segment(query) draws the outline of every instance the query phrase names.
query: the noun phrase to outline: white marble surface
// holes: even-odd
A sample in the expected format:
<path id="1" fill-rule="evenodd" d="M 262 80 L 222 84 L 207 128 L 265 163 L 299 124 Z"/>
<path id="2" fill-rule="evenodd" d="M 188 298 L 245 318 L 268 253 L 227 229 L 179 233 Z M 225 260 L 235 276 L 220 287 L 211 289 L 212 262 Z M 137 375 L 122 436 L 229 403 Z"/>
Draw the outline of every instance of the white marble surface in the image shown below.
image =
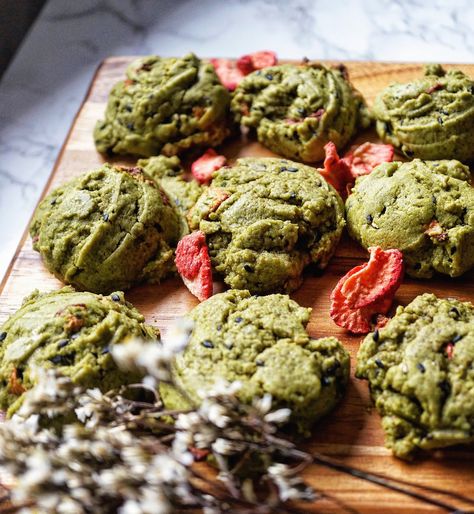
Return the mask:
<path id="1" fill-rule="evenodd" d="M 407 61 L 474 62 L 474 1 L 463 0 L 271 0 L 49 0 L 0 83 L 0 278 L 11 259 L 52 168 L 57 155 L 98 63 L 108 55 L 143 54 L 179 55 L 191 50 L 201 56 L 235 56 L 258 49 L 273 49 L 283 58 L 392 60 Z"/>

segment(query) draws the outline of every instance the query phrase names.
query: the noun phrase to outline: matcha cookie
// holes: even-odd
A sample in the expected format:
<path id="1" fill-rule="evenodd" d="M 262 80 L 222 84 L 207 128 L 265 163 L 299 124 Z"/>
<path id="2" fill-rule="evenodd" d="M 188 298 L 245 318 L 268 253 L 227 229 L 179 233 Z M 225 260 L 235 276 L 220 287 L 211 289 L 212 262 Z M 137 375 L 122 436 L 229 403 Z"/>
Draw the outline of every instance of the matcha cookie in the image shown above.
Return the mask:
<path id="1" fill-rule="evenodd" d="M 203 62 L 192 53 L 180 58 L 163 58 L 151 56 L 136 60 L 128 67 L 125 80 L 117 83 L 111 91 L 105 113 L 105 119 L 97 122 L 94 132 L 95 143 L 98 151 L 105 153 L 128 154 L 143 156 L 150 156 L 159 154 L 174 155 L 195 146 L 202 147 L 219 145 L 229 133 L 226 123 L 230 97 L 228 92 L 218 79 L 212 64 Z"/>
<path id="2" fill-rule="evenodd" d="M 373 108 L 373 115 L 376 119 L 376 128 L 379 135 L 383 140 L 393 145 L 408 157 L 418 157 L 424 159 L 458 159 L 462 161 L 474 158 L 474 82 L 462 72 L 457 70 L 444 71 L 439 65 L 426 66 L 424 77 L 409 83 L 401 84 L 392 84 L 381 92 L 376 99 Z"/>
<path id="3" fill-rule="evenodd" d="M 330 68 L 314 63 L 303 63 L 299 65 L 289 64 L 278 65 L 253 72 L 241 81 L 234 93 L 231 105 L 235 120 L 243 126 L 255 129 L 260 142 L 276 153 L 291 159 L 307 162 L 312 162 L 324 159 L 324 145 L 330 141 L 334 142 L 338 148 L 344 147 L 360 127 L 368 127 L 370 121 L 365 104 L 360 94 L 350 84 L 345 67 Z"/>
<path id="4" fill-rule="evenodd" d="M 274 158 L 242 158 L 232 167 L 225 167 L 215 172 L 211 185 L 201 196 L 189 216 L 191 229 L 200 229 L 205 234 L 213 269 L 224 277 L 225 282 L 233 289 L 247 289 L 254 293 L 289 292 L 300 286 L 304 267 L 312 263 L 323 269 L 333 254 L 340 238 L 344 223 L 342 202 L 339 196 L 314 168 L 286 160 Z"/>
<path id="5" fill-rule="evenodd" d="M 406 307 L 399 307 L 394 318 L 383 328 L 367 336 L 359 349 L 356 376 L 367 379 L 377 409 L 381 416 L 387 444 L 398 457 L 408 458 L 418 449 L 426 450 L 474 441 L 474 305 L 452 299 L 438 299 L 434 294 L 425 294 L 418 297 Z"/>
<path id="6" fill-rule="evenodd" d="M 422 161 L 417 159 L 408 163 L 396 162 L 381 164 L 369 175 L 358 178 L 355 186 L 346 202 L 346 216 L 349 233 L 365 247 L 380 246 L 384 249 L 396 248 L 402 251 L 408 274 L 415 277 L 428 278 L 436 272 L 458 277 L 474 266 L 474 190 L 469 183 L 470 177 L 469 169 L 457 161 Z"/>
<path id="7" fill-rule="evenodd" d="M 80 289 L 103 293 L 126 288 L 143 281 L 157 282 L 173 269 L 173 248 L 187 227 L 185 220 L 171 205 L 167 196 L 140 168 L 124 168 L 107 165 L 78 177 L 50 193 L 39 205 L 30 228 L 34 249 L 39 251 L 47 268 L 61 280 Z"/>
<path id="8" fill-rule="evenodd" d="M 34 371 L 36 367 L 55 368 L 78 384 L 88 387 L 98 387 L 105 391 L 139 379 L 136 375 L 119 371 L 116 367 L 109 352 L 110 345 L 122 343 L 129 337 L 135 336 L 150 340 L 158 338 L 159 331 L 145 324 L 143 316 L 130 304 L 124 300 L 123 292 L 116 292 L 107 297 L 85 292 L 76 292 L 69 286 L 60 290 L 41 294 L 37 290 L 26 298 L 21 308 L 6 321 L 0 328 L 0 409 L 7 410 L 9 415 L 13 414 L 21 404 L 23 393 L 34 385 Z"/>
<path id="9" fill-rule="evenodd" d="M 194 205 L 202 192 L 200 184 L 195 179 L 186 180 L 185 173 L 177 156 L 167 157 L 161 155 L 147 159 L 140 159 L 137 164 L 148 175 L 161 186 L 174 206 L 185 216 Z"/>
<path id="10" fill-rule="evenodd" d="M 272 395 L 275 407 L 290 407 L 292 414 L 291 420 L 299 431 L 307 434 L 314 421 L 332 410 L 343 394 L 348 379 L 350 362 L 348 353 L 336 338 L 331 337 L 315 340 L 309 337 L 305 328 L 312 310 L 301 307 L 285 295 L 253 296 L 247 291 L 230 290 L 213 297 L 197 306 L 188 316 L 194 321 L 194 329 L 186 350 L 177 357 L 174 370 L 176 381 L 187 393 L 192 403 L 200 403 L 199 392 L 211 388 L 216 380 L 241 381 L 242 387 L 238 394 L 242 401 L 249 402 L 268 393 Z M 186 407 L 187 402 L 173 390 L 166 388 L 162 391 L 166 406 L 173 409 Z"/>

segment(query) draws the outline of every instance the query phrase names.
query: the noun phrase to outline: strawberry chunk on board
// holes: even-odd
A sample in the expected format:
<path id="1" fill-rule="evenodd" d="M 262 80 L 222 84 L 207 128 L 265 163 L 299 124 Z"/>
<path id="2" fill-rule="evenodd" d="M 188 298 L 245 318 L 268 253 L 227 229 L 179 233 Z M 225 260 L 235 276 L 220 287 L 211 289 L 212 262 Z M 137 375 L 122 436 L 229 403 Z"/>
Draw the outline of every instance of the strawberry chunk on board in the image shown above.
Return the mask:
<path id="1" fill-rule="evenodd" d="M 394 154 L 394 149 L 392 145 L 378 144 L 367 142 L 353 148 L 340 159 L 335 144 L 329 141 L 324 147 L 326 155 L 324 162 L 324 168 L 318 170 L 320 173 L 339 193 L 343 197 L 349 194 L 352 186 L 358 176 L 370 174 L 373 169 L 378 165 L 384 162 L 392 162 Z"/>
<path id="2" fill-rule="evenodd" d="M 226 157 L 218 154 L 212 149 L 208 149 L 202 156 L 192 163 L 191 168 L 192 176 L 201 184 L 206 184 L 210 182 L 214 172 L 222 167 L 226 164 Z"/>
<path id="3" fill-rule="evenodd" d="M 233 91 L 241 81 L 245 75 L 236 65 L 235 61 L 229 59 L 219 58 L 213 58 L 215 59 L 210 59 L 210 61 L 214 67 L 218 77 L 222 83 L 229 91 Z"/>
<path id="4" fill-rule="evenodd" d="M 254 71 L 275 65 L 278 61 L 276 53 L 271 51 L 260 51 L 249 54 L 243 55 L 236 62 L 230 59 L 220 58 L 209 59 L 215 69 L 217 75 L 222 83 L 229 91 L 233 91 L 245 76 Z"/>
<path id="5" fill-rule="evenodd" d="M 278 59 L 276 53 L 272 51 L 258 51 L 253 53 L 241 56 L 237 61 L 236 65 L 239 70 L 241 70 L 245 76 L 253 71 L 276 65 L 278 63 Z"/>
<path id="6" fill-rule="evenodd" d="M 349 165 L 344 160 L 339 157 L 336 146 L 331 140 L 324 147 L 325 153 L 324 168 L 317 171 L 326 179 L 326 181 L 330 184 L 338 191 L 342 197 L 344 195 L 346 188 L 346 184 L 353 182 L 353 177 Z"/>
<path id="7" fill-rule="evenodd" d="M 374 315 L 383 319 L 381 315 L 385 315 L 389 310 L 393 302 L 394 296 L 403 279 L 404 266 L 401 252 L 395 249 L 384 251 L 379 247 L 369 247 L 370 257 L 369 262 L 355 267 L 340 279 L 331 294 L 330 316 L 336 324 L 354 333 L 363 334 L 368 333 L 371 329 L 371 322 Z"/>
<path id="8" fill-rule="evenodd" d="M 212 294 L 213 290 L 212 271 L 211 263 L 206 242 L 205 234 L 201 231 L 196 231 L 182 238 L 178 243 L 176 250 L 175 264 L 178 272 L 189 291 L 201 301 L 208 299 Z"/>
<path id="9" fill-rule="evenodd" d="M 344 155 L 343 159 L 347 162 L 351 170 L 351 173 L 354 179 L 360 176 L 370 174 L 374 168 L 380 164 L 393 161 L 394 153 L 394 147 L 389 144 L 376 144 L 367 142 L 355 147 L 354 147 Z"/>

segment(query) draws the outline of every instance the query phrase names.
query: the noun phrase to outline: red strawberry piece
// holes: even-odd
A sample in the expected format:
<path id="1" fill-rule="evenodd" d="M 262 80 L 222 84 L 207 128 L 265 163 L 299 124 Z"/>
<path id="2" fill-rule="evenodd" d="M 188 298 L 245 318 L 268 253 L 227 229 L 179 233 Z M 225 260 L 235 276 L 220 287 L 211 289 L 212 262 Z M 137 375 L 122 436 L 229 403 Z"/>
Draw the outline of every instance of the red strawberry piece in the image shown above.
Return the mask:
<path id="1" fill-rule="evenodd" d="M 249 55 L 254 70 L 257 70 L 276 65 L 278 63 L 278 59 L 276 53 L 272 51 L 259 51 L 253 53 Z"/>
<path id="2" fill-rule="evenodd" d="M 370 262 L 355 267 L 340 279 L 331 294 L 330 316 L 336 324 L 354 333 L 368 333 L 371 329 L 372 316 L 377 315 L 376 326 L 383 326 L 388 320 L 384 315 L 388 312 L 393 302 L 395 293 L 401 283 L 403 276 L 403 258 L 400 250 L 390 250 L 384 251 L 378 247 L 370 247 Z"/>
<path id="3" fill-rule="evenodd" d="M 367 306 L 359 308 L 355 308 L 347 298 L 342 294 L 341 289 L 345 279 L 353 273 L 357 273 L 359 266 L 348 272 L 344 277 L 342 277 L 339 281 L 331 294 L 331 299 L 330 316 L 337 325 L 348 330 L 353 333 L 360 334 L 365 334 L 371 331 L 371 320 L 374 315 L 382 314 L 386 314 L 392 305 L 393 297 L 387 297 Z"/>
<path id="4" fill-rule="evenodd" d="M 254 71 L 255 71 L 255 69 L 253 65 L 251 55 L 243 55 L 236 61 L 236 65 L 237 67 L 243 75 L 247 75 Z"/>
<path id="5" fill-rule="evenodd" d="M 443 89 L 444 86 L 440 83 L 435 83 L 435 84 L 431 86 L 425 90 L 426 93 L 431 94 L 436 91 L 442 89 Z"/>
<path id="6" fill-rule="evenodd" d="M 211 263 L 206 242 L 205 234 L 201 231 L 196 231 L 182 238 L 177 245 L 176 252 L 175 262 L 177 270 L 186 286 L 192 294 L 202 301 L 212 296 L 213 287 Z"/>
<path id="7" fill-rule="evenodd" d="M 202 156 L 192 163 L 191 167 L 191 171 L 196 180 L 201 184 L 206 184 L 210 182 L 212 178 L 212 174 L 226 164 L 226 157 L 218 154 L 212 149 L 208 149 Z"/>
<path id="8" fill-rule="evenodd" d="M 454 352 L 454 343 L 451 342 L 447 344 L 445 349 L 446 355 L 449 360 L 452 359 Z"/>
<path id="9" fill-rule="evenodd" d="M 332 142 L 328 142 L 324 147 L 325 152 L 326 154 L 324 162 L 324 168 L 318 170 L 323 177 L 342 195 L 344 195 L 346 188 L 346 184 L 353 182 L 353 178 L 348 164 L 338 156 L 336 145 Z"/>
<path id="10" fill-rule="evenodd" d="M 353 306 L 357 308 L 366 306 L 386 296 L 392 296 L 399 287 L 403 279 L 404 266 L 402 253 L 396 249 L 392 249 L 385 251 L 378 247 L 369 247 L 370 259 L 362 268 L 345 280 L 341 290 L 342 294 L 352 302 Z"/>
<path id="11" fill-rule="evenodd" d="M 392 145 L 384 144 L 376 144 L 367 142 L 351 149 L 343 158 L 350 168 L 353 179 L 357 178 L 358 176 L 370 174 L 375 167 L 382 163 L 393 161 L 394 153 L 394 148 Z"/>
<path id="12" fill-rule="evenodd" d="M 237 67 L 235 61 L 228 59 L 219 58 L 215 58 L 210 60 L 214 67 L 217 75 L 221 82 L 228 90 L 233 91 L 245 76 Z"/>

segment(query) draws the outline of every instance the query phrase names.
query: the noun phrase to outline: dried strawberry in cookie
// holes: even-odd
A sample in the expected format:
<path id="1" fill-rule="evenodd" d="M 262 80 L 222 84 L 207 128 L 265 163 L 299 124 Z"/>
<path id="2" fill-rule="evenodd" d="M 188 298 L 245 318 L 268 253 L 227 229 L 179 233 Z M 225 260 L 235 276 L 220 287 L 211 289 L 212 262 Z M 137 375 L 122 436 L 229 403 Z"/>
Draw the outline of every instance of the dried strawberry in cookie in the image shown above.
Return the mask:
<path id="1" fill-rule="evenodd" d="M 175 262 L 177 270 L 186 286 L 192 294 L 202 301 L 208 298 L 212 295 L 213 287 L 211 263 L 206 242 L 206 237 L 204 233 L 200 231 L 196 231 L 182 238 L 177 245 Z"/>

